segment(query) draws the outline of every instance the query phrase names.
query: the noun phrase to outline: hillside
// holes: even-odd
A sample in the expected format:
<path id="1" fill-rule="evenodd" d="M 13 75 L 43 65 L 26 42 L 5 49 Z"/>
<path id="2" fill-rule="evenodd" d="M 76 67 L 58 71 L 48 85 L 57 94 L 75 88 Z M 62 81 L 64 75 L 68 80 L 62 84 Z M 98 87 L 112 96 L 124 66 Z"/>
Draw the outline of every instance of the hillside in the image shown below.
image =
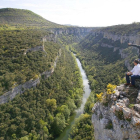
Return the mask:
<path id="1" fill-rule="evenodd" d="M 132 140 L 136 140 L 140 139 L 140 129 L 139 124 L 140 120 L 139 109 L 139 88 L 131 88 L 122 86 L 118 86 L 116 91 L 116 86 L 126 82 L 124 77 L 126 72 L 132 69 L 134 59 L 138 58 L 138 49 L 134 47 L 128 46 L 128 42 L 140 45 L 140 37 L 139 33 L 140 29 L 140 23 L 134 23 L 129 25 L 119 25 L 101 28 L 90 32 L 88 36 L 82 40 L 79 44 L 75 44 L 70 47 L 71 51 L 75 52 L 81 61 L 82 65 L 85 70 L 89 80 L 91 86 L 92 92 L 88 101 L 85 107 L 85 112 L 92 115 L 92 121 L 94 128 L 94 133 L 95 139 L 106 140 L 110 139 L 119 140 L 127 139 Z M 91 104 L 94 102 L 93 112 L 91 114 Z M 77 135 L 83 134 L 85 132 L 79 132 Z"/>
<path id="2" fill-rule="evenodd" d="M 83 92 L 82 82 L 79 70 L 76 63 L 75 59 L 72 54 L 59 44 L 56 41 L 53 34 L 45 30 L 37 30 L 11 30 L 1 31 L 0 36 L 1 41 L 0 48 L 1 55 L 0 56 L 0 65 L 1 63 L 0 72 L 0 95 L 7 93 L 18 94 L 11 102 L 9 97 L 8 99 L 8 103 L 2 104 L 0 106 L 0 140 L 5 140 L 18 139 L 22 137 L 28 137 L 31 139 L 48 139 L 52 140 L 60 134 L 69 122 L 70 117 L 73 113 L 76 108 L 80 105 Z M 31 86 L 27 84 L 31 81 L 33 82 L 33 87 L 28 88 L 25 90 L 23 85 L 26 83 L 27 87 Z M 18 92 L 21 86 L 21 96 Z M 36 80 L 41 79 L 36 85 Z M 0 102 L 2 102 L 2 98 L 0 98 Z M 56 63 L 56 58 L 59 60 Z M 18 89 L 16 92 L 15 89 Z M 48 74 L 46 73 L 51 72 Z"/>
<path id="3" fill-rule="evenodd" d="M 119 133 L 115 136 L 116 138 L 120 134 L 122 139 L 131 139 L 131 132 L 127 135 L 121 135 L 123 132 L 123 128 L 127 128 L 125 132 L 126 134 L 129 129 L 137 129 L 136 133 L 138 133 L 137 138 L 139 138 L 139 127 L 140 117 L 138 113 L 139 107 L 135 109 L 137 116 L 136 121 L 132 118 L 136 118 L 131 113 L 131 118 L 124 118 L 122 114 L 130 113 L 126 111 L 131 108 L 134 111 L 132 106 L 137 106 L 135 101 L 138 93 L 137 91 L 131 94 L 132 90 L 125 89 L 119 90 L 115 90 L 115 86 L 125 82 L 124 76 L 126 71 L 132 69 L 132 61 L 137 58 L 138 50 L 132 47 L 128 47 L 128 42 L 140 45 L 140 38 L 139 34 L 140 30 L 140 23 L 135 23 L 128 25 L 119 25 L 102 28 L 66 27 L 53 23 L 30 11 L 26 10 L 7 8 L 4 9 L 0 9 L 0 38 L 1 42 L 0 47 L 0 113 L 0 140 L 22 139 L 32 139 L 37 140 L 44 139 L 53 140 L 59 136 L 68 125 L 72 114 L 74 114 L 75 109 L 79 107 L 81 103 L 81 98 L 83 94 L 83 88 L 81 76 L 75 58 L 71 52 L 74 52 L 80 60 L 89 80 L 90 87 L 92 91 L 90 96 L 88 99 L 84 109 L 85 114 L 80 116 L 73 127 L 69 137 L 71 140 L 80 139 L 94 140 L 93 134 L 95 131 L 95 140 L 99 136 L 100 140 L 108 139 L 114 137 L 114 130 L 119 127 Z M 129 100 L 129 104 L 126 105 L 127 109 L 119 110 L 112 114 L 118 124 L 114 123 L 111 115 L 110 114 L 110 106 L 115 106 L 116 111 L 118 109 L 117 102 L 121 103 Z M 138 127 L 137 125 L 129 127 L 134 122 L 138 123 Z M 12 94 L 13 98 L 10 98 L 6 95 Z M 129 92 L 124 94 L 123 90 L 128 90 Z M 122 119 L 123 118 L 123 125 L 121 125 Z M 100 132 L 106 132 L 101 135 Z M 29 86 L 31 82 L 33 86 Z M 94 129 L 93 127 L 92 120 L 94 124 Z M 93 112 L 91 112 L 94 105 Z"/>
<path id="4" fill-rule="evenodd" d="M 51 22 L 45 20 L 39 16 L 27 10 L 9 9 L 1 9 L 1 27 L 0 38 L 1 42 L 0 47 L 0 99 L 0 140 L 6 140 L 17 139 L 24 137 L 23 139 L 47 139 L 52 140 L 59 136 L 68 124 L 71 116 L 76 108 L 80 106 L 83 90 L 81 76 L 75 60 L 72 54 L 65 49 L 65 45 L 69 43 L 74 43 L 76 39 L 78 41 L 86 35 L 92 29 L 80 28 L 71 28 L 65 29 Z M 51 27 L 51 33 L 46 29 Z M 67 36 L 63 37 L 64 31 Z"/>
<path id="5" fill-rule="evenodd" d="M 131 34 L 136 35 L 140 34 L 140 22 L 135 22 L 131 24 L 124 24 L 120 25 L 110 26 L 102 28 L 101 27 L 98 31 L 111 33 L 121 35 L 127 35 Z"/>
<path id="6" fill-rule="evenodd" d="M 49 21 L 38 15 L 33 12 L 28 10 L 19 9 L 7 8 L 3 8 L 5 9 L 0 9 L 0 26 L 6 27 L 7 26 L 12 26 L 19 27 L 17 26 L 24 27 L 42 27 L 49 28 L 62 27 L 62 26 L 55 23 Z"/>

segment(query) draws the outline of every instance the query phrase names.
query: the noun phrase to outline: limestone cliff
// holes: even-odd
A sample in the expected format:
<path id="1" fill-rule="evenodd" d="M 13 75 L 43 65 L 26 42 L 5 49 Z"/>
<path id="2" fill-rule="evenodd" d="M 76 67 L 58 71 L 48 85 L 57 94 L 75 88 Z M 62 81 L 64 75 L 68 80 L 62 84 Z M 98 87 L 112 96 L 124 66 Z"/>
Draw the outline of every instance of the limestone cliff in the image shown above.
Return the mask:
<path id="1" fill-rule="evenodd" d="M 105 104 L 101 102 L 97 102 L 94 106 L 93 109 L 92 122 L 94 126 L 94 130 L 95 140 L 136 140 L 140 139 L 140 95 L 140 91 L 136 89 L 126 88 L 125 86 L 121 85 L 116 88 L 116 90 L 115 94 L 112 94 L 108 103 L 109 104 Z"/>
<path id="2" fill-rule="evenodd" d="M 52 36 L 54 36 L 50 38 L 54 38 L 55 42 L 57 38 L 59 35 L 70 35 L 77 36 L 81 38 L 82 38 L 89 34 L 91 30 L 95 30 L 94 29 L 93 27 L 86 27 L 88 28 L 84 27 L 69 27 L 65 28 L 53 28 L 48 30 L 52 33 Z"/>
<path id="3" fill-rule="evenodd" d="M 124 35 L 115 34 L 105 31 L 106 32 L 102 31 L 98 31 L 94 30 L 93 29 L 92 34 L 96 36 L 100 34 L 104 35 L 103 36 L 103 38 L 110 39 L 114 41 L 118 41 L 119 39 L 120 43 L 131 42 L 129 43 L 140 45 L 140 35 L 132 35 L 134 34 Z"/>
<path id="4" fill-rule="evenodd" d="M 101 47 L 113 48 L 113 50 L 114 52 L 118 50 L 119 50 L 119 54 L 120 54 L 122 59 L 125 59 L 125 65 L 129 71 L 130 70 L 132 69 L 132 68 L 129 61 L 129 53 L 127 53 L 125 52 L 126 46 L 126 44 L 130 42 L 130 43 L 140 45 L 140 35 L 132 35 L 134 34 L 124 35 L 114 34 L 106 31 L 93 30 L 90 34 L 94 37 L 101 36 L 101 39 L 105 39 L 109 41 L 105 43 L 103 43 L 105 42 L 101 43 Z M 135 48 L 137 52 L 138 55 L 138 50 L 139 49 Z M 111 44 L 117 44 L 119 45 L 115 45 L 115 46 Z M 125 48 L 124 46 L 125 44 Z"/>
<path id="5" fill-rule="evenodd" d="M 61 56 L 61 49 L 60 49 L 57 56 L 56 57 L 54 63 L 51 65 L 53 65 L 51 69 L 44 72 L 39 75 L 37 79 L 32 79 L 28 81 L 23 84 L 21 84 L 12 89 L 12 90 L 5 93 L 1 96 L 0 97 L 0 104 L 6 103 L 10 100 L 13 100 L 14 99 L 16 95 L 24 93 L 27 89 L 33 88 L 37 86 L 38 83 L 39 85 L 40 81 L 42 75 L 45 79 L 46 78 L 50 77 L 52 73 L 53 73 L 57 63 L 59 56 Z"/>

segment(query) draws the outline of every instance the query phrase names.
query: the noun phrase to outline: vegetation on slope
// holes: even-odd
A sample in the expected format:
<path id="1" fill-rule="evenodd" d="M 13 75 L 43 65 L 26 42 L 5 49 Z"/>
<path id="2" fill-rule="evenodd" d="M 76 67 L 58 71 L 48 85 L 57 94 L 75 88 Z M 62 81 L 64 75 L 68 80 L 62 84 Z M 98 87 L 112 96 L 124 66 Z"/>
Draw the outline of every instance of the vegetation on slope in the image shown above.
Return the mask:
<path id="1" fill-rule="evenodd" d="M 135 35 L 139 35 L 140 33 L 140 23 L 139 22 L 135 22 L 131 24 L 125 24 L 112 26 L 106 27 L 100 29 L 98 30 L 109 32 L 107 33 L 111 33 L 121 35 L 130 35 L 128 34 Z"/>
<path id="2" fill-rule="evenodd" d="M 89 82 L 90 80 L 91 89 L 96 91 L 96 93 L 99 93 L 103 91 L 107 85 L 109 83 L 116 84 L 116 85 L 120 84 L 121 81 L 124 76 L 124 71 L 125 73 L 126 69 L 124 65 L 124 60 L 122 59 L 121 58 L 118 51 L 114 52 L 113 53 L 113 48 L 111 48 L 101 47 L 102 39 L 102 37 L 98 36 L 90 40 L 91 36 L 83 40 L 79 45 L 75 46 L 74 51 L 78 52 L 77 55 L 81 61 L 82 63 L 83 68 L 86 70 L 86 74 L 88 75 Z"/>
<path id="3" fill-rule="evenodd" d="M 8 29 L 6 28 L 10 29 L 11 27 L 11 26 L 15 28 L 28 27 L 34 27 L 38 28 L 39 27 L 44 28 L 42 27 L 49 28 L 64 27 L 61 25 L 59 25 L 55 23 L 49 21 L 34 13 L 32 11 L 20 9 L 6 8 L 3 9 L 0 9 L 0 28 L 3 29 Z"/>
<path id="4" fill-rule="evenodd" d="M 94 140 L 94 136 L 93 138 L 94 133 L 93 124 L 91 122 L 91 115 L 87 114 L 82 114 L 76 121 L 72 128 L 72 129 L 69 140 Z"/>
<path id="5" fill-rule="evenodd" d="M 83 93 L 82 81 L 78 67 L 74 58 L 71 54 L 64 50 L 63 50 L 62 54 L 57 63 L 57 66 L 52 76 L 47 79 L 43 79 L 39 85 L 35 89 L 31 89 L 27 91 L 23 94 L 17 97 L 11 102 L 4 104 L 0 105 L 0 140 L 5 140 L 17 139 L 23 137 L 25 137 L 21 139 L 38 139 L 36 140 L 43 139 L 53 139 L 61 133 L 66 126 L 69 120 L 70 115 L 72 114 L 76 107 L 80 105 L 81 101 L 81 97 Z"/>
<path id="6" fill-rule="evenodd" d="M 92 122 L 91 123 L 92 108 L 94 105 L 94 94 L 96 93 L 92 92 L 91 92 L 89 97 L 85 105 L 84 110 L 84 114 L 80 115 L 80 116 L 76 121 L 74 125 L 73 124 L 72 129 L 71 131 L 69 140 L 94 140 L 94 128 Z"/>
<path id="7" fill-rule="evenodd" d="M 42 51 L 28 52 L 25 55 L 24 53 L 27 49 L 36 47 L 37 46 L 42 46 L 43 42 L 42 41 L 42 37 L 49 34 L 48 32 L 40 30 L 21 30 L 16 31 L 12 30 L 14 31 L 1 31 L 0 34 L 0 38 L 1 42 L 0 47 L 0 66 L 1 64 L 0 71 L 0 95 L 9 90 L 15 86 L 22 84 L 38 75 L 43 72 L 50 69 L 60 48 L 61 47 L 57 44 L 53 42 L 48 42 L 44 44 L 46 53 Z"/>

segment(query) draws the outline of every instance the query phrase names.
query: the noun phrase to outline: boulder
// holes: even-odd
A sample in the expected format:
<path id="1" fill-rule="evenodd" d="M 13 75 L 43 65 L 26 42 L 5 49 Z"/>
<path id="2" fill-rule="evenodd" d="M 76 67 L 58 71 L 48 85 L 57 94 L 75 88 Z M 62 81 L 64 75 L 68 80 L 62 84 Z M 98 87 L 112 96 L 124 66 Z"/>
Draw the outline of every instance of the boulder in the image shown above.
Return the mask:
<path id="1" fill-rule="evenodd" d="M 138 92 L 138 95 L 136 99 L 136 103 L 139 104 L 140 102 L 140 89 Z"/>
<path id="2" fill-rule="evenodd" d="M 120 91 L 124 91 L 125 87 L 125 85 L 123 84 L 121 85 L 116 87 L 117 90 Z"/>
<path id="3" fill-rule="evenodd" d="M 129 104 L 129 100 L 126 96 L 124 99 L 123 97 L 123 101 L 126 106 L 130 105 Z"/>
<path id="4" fill-rule="evenodd" d="M 117 97 L 119 97 L 120 93 L 118 90 L 113 90 L 115 91 L 114 95 Z"/>
<path id="5" fill-rule="evenodd" d="M 130 109 L 125 107 L 123 109 L 122 107 L 124 118 L 127 119 L 131 119 L 132 115 L 132 113 Z"/>
<path id="6" fill-rule="evenodd" d="M 124 105 L 126 104 L 118 103 L 116 104 L 115 105 L 115 110 L 118 111 L 122 111 L 122 108 L 126 106 Z"/>
<path id="7" fill-rule="evenodd" d="M 133 116 L 131 120 L 133 125 L 133 126 L 138 127 L 140 127 L 140 118 L 138 118 L 134 116 Z"/>
<path id="8" fill-rule="evenodd" d="M 135 104 L 134 106 L 135 112 L 136 110 L 139 114 L 140 112 L 140 104 Z"/>

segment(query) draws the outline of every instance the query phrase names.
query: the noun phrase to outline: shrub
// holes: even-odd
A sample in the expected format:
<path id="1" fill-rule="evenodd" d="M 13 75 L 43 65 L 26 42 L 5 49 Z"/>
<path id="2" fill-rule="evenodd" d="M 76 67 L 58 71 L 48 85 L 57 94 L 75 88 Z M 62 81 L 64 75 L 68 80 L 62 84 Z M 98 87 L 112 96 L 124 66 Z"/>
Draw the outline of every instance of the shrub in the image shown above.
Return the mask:
<path id="1" fill-rule="evenodd" d="M 115 93 L 114 89 L 115 91 L 116 85 L 108 84 L 107 87 L 107 94 L 114 94 Z"/>
<path id="2" fill-rule="evenodd" d="M 101 94 L 96 94 L 97 98 L 97 100 L 101 102 L 103 98 L 103 92 L 99 93 Z"/>

